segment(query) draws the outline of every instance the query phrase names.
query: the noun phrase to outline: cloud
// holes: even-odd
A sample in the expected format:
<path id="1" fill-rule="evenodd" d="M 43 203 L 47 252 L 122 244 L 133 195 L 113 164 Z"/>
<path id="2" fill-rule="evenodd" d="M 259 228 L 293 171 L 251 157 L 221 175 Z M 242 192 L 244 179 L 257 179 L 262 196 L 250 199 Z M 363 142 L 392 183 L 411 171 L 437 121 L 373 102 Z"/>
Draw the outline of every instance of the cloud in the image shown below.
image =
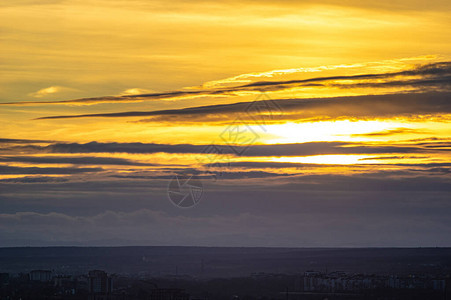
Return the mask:
<path id="1" fill-rule="evenodd" d="M 423 91 L 432 91 L 436 90 L 445 91 L 450 91 L 451 62 L 437 62 L 418 66 L 413 69 L 393 72 L 381 73 L 373 73 L 353 75 L 332 76 L 293 80 L 265 81 L 260 81 L 232 87 L 194 90 L 182 90 L 159 93 L 136 94 L 130 95 L 97 97 L 68 100 L 54 101 L 14 102 L 0 103 L 0 105 L 26 105 L 59 104 L 73 104 L 84 105 L 102 103 L 109 103 L 132 102 L 150 100 L 173 100 L 177 99 L 210 96 L 234 96 L 240 93 L 250 93 L 257 94 L 263 91 L 270 92 L 281 91 L 294 88 L 305 87 L 331 87 L 344 89 L 360 87 L 387 88 L 397 87 L 406 88 L 413 88 Z"/>
<path id="2" fill-rule="evenodd" d="M 391 129 L 387 130 L 374 132 L 359 134 L 352 134 L 351 136 L 355 137 L 362 136 L 389 136 L 399 134 L 407 134 L 405 133 L 411 134 L 430 133 L 432 132 L 428 131 L 409 128 L 400 127 L 400 128 Z"/>
<path id="3" fill-rule="evenodd" d="M 3 183 L 24 184 L 48 183 L 60 183 L 67 182 L 70 180 L 67 178 L 56 177 L 50 176 L 30 176 L 32 177 L 25 176 L 27 177 L 12 178 L 0 179 L 0 182 Z"/>
<path id="4" fill-rule="evenodd" d="M 174 174 L 185 174 L 194 175 L 200 180 L 211 180 L 213 176 L 216 180 L 220 177 L 221 180 L 238 179 L 246 179 L 267 178 L 271 178 L 291 176 L 293 174 L 285 173 L 281 173 L 262 171 L 243 171 L 235 172 L 232 170 L 228 171 L 224 171 L 219 174 L 206 174 L 199 170 L 186 168 L 184 169 L 173 169 L 165 175 L 157 175 L 153 173 L 149 175 L 142 175 L 142 172 L 130 173 L 127 175 L 112 175 L 111 177 L 115 178 L 128 179 L 164 179 L 169 180 L 174 177 Z"/>
<path id="5" fill-rule="evenodd" d="M 146 94 L 154 92 L 151 90 L 139 88 L 130 88 L 128 89 L 127 89 L 122 92 L 121 91 L 121 95 L 133 95 Z"/>
<path id="6" fill-rule="evenodd" d="M 429 153 L 446 152 L 450 146 L 449 142 L 426 143 L 423 145 L 407 144 L 373 145 L 366 145 L 361 143 L 343 142 L 309 142 L 305 143 L 283 144 L 253 145 L 252 147 L 242 146 L 233 146 L 238 153 L 243 153 L 242 156 L 302 156 L 326 154 L 363 154 L 392 153 Z M 55 143 L 45 146 L 18 146 L 2 149 L 5 152 L 10 152 L 19 151 L 31 153 L 126 153 L 139 154 L 166 153 L 199 154 L 206 153 L 210 145 L 176 144 L 134 143 L 108 143 L 90 142 L 88 143 Z M 236 152 L 226 145 L 215 145 L 223 153 L 232 155 Z M 73 158 L 74 163 L 78 158 Z M 245 148 L 247 151 L 240 151 Z M 80 158 L 78 162 L 84 159 Z M 49 157 L 49 161 L 53 160 Z"/>
<path id="7" fill-rule="evenodd" d="M 58 93 L 70 91 L 77 91 L 76 89 L 60 86 L 49 86 L 51 87 L 41 89 L 35 92 L 29 94 L 29 96 L 31 96 L 37 98 L 41 98 Z"/>
<path id="8" fill-rule="evenodd" d="M 213 174 L 227 180 L 241 179 L 245 180 L 260 179 L 271 177 L 278 178 L 302 173 L 306 169 L 317 172 L 335 166 L 331 164 L 311 164 L 268 162 L 236 162 L 237 156 L 235 151 L 242 152 L 240 159 L 248 157 L 302 157 L 320 155 L 344 155 L 353 154 L 364 155 L 385 154 L 390 155 L 387 159 L 396 157 L 401 159 L 408 154 L 410 158 L 414 158 L 413 154 L 426 154 L 430 157 L 447 153 L 450 143 L 441 141 L 431 141 L 418 144 L 395 143 L 376 145 L 368 145 L 356 142 L 313 142 L 293 144 L 280 144 L 254 145 L 249 148 L 242 146 L 235 146 L 234 150 L 225 145 L 215 145 L 221 152 L 227 155 L 228 159 L 223 158 L 212 166 L 199 164 L 206 164 L 201 160 L 210 161 L 205 156 L 210 145 L 174 144 L 134 143 L 102 143 L 98 142 L 80 143 L 64 143 L 58 142 L 45 145 L 15 145 L 0 150 L 4 153 L 0 158 L 0 175 L 24 175 L 28 174 L 39 175 L 74 175 L 72 180 L 76 181 L 81 180 L 79 174 L 84 176 L 84 180 L 90 181 L 122 179 L 138 179 L 145 180 L 156 179 L 169 180 L 174 174 L 181 173 L 199 174 L 210 179 L 210 175 L 204 173 L 206 168 Z M 152 155 L 160 153 L 175 154 L 194 154 L 200 161 L 176 165 L 172 164 L 144 163 L 122 158 L 108 157 L 108 153 L 112 154 L 119 153 Z M 397 166 L 404 169 L 417 166 L 423 168 L 429 168 L 430 173 L 444 173 L 449 166 L 443 164 L 431 165 L 425 163 L 416 165 L 396 164 L 391 163 L 389 167 Z M 362 164 L 352 167 L 361 171 L 385 164 L 370 162 L 369 166 Z M 103 157 L 89 156 L 57 156 L 53 154 L 80 154 L 102 153 Z M 2 182 L 9 183 L 13 182 L 36 183 L 38 179 L 13 180 L 7 177 Z M 43 164 L 70 164 L 75 166 L 65 167 L 57 167 L 39 166 Z M 97 167 L 73 167 L 78 165 L 91 165 Z M 277 169 L 277 172 L 266 170 L 266 168 Z M 382 155 L 373 159 L 386 159 Z M 22 155 L 13 155 L 9 153 L 22 153 Z M 336 173 L 338 170 L 329 170 L 328 172 Z M 33 154 L 49 154 L 53 155 L 42 155 L 36 156 Z M 16 164 L 29 164 L 24 167 Z M 126 165 L 128 168 L 119 168 Z M 236 168 L 245 168 L 240 171 Z"/>
<path id="9" fill-rule="evenodd" d="M 208 195 L 195 210 L 181 211 L 173 208 L 164 197 L 165 185 L 161 184 L 162 194 L 144 188 L 153 181 L 105 182 L 80 182 L 76 184 L 61 183 L 64 187 L 66 202 L 76 201 L 77 209 L 61 206 L 61 195 L 38 192 L 50 190 L 49 185 L 31 185 L 26 194 L 14 194 L 14 198 L 7 197 L 4 201 L 11 201 L 25 197 L 29 200 L 28 209 L 0 214 L 0 238 L 4 241 L 19 237 L 57 244 L 64 241 L 81 242 L 93 245 L 93 241 L 101 239 L 115 239 L 114 244 L 164 245 L 255 246 L 347 246 L 352 245 L 391 246 L 422 245 L 436 244 L 437 239 L 449 246 L 451 226 L 448 216 L 451 209 L 447 196 L 451 187 L 449 178 L 419 176 L 413 177 L 402 177 L 395 172 L 382 172 L 375 174 L 333 175 L 285 177 L 269 187 L 267 182 L 274 182 L 274 178 L 266 178 L 259 182 L 225 181 L 215 184 L 209 184 Z M 9 196 L 14 189 L 19 191 L 20 185 L 12 185 L 5 188 Z M 127 187 L 127 193 L 120 196 L 113 191 Z M 153 208 L 142 208 L 143 201 Z M 127 210 L 123 209 L 124 200 L 127 204 Z M 39 206 L 34 207 L 29 205 L 37 202 Z M 45 203 L 45 210 L 39 208 Z M 42 201 L 32 201 L 41 197 Z M 85 197 L 78 197 L 81 192 Z M 84 206 L 86 211 L 80 210 Z"/>
<path id="10" fill-rule="evenodd" d="M 54 141 L 44 140 L 40 140 L 22 139 L 8 139 L 0 138 L 0 143 L 11 144 L 22 144 L 39 143 L 50 143 Z"/>
<path id="11" fill-rule="evenodd" d="M 299 99 L 264 100 L 257 102 L 269 107 L 262 111 L 262 115 L 273 108 L 277 104 L 278 113 L 271 115 L 272 121 L 312 119 L 332 119 L 342 117 L 370 118 L 379 117 L 387 117 L 404 115 L 441 114 L 451 113 L 450 93 L 429 92 L 431 93 L 420 93 L 377 95 L 323 98 Z M 38 118 L 37 120 L 50 119 L 82 118 L 93 117 L 117 118 L 128 117 L 152 117 L 141 121 L 146 122 L 166 122 L 171 115 L 170 122 L 210 122 L 227 121 L 237 113 L 241 113 L 240 117 L 252 122 L 259 111 L 249 109 L 254 102 L 241 102 L 231 104 L 202 106 L 179 109 L 148 111 L 135 111 L 112 113 L 103 113 L 62 116 L 51 116 Z"/>
<path id="12" fill-rule="evenodd" d="M 407 67 L 405 62 L 421 60 L 421 61 L 436 60 L 439 58 L 435 55 L 427 55 L 429 56 L 424 56 L 390 60 L 375 62 L 361 63 L 347 64 L 323 66 L 315 67 L 282 69 L 263 72 L 257 72 L 245 74 L 242 74 L 224 79 L 211 81 L 204 83 L 201 87 L 208 88 L 222 87 L 229 86 L 234 83 L 247 83 L 251 82 L 255 79 L 262 78 L 270 78 L 296 74 L 321 72 L 328 70 L 342 70 L 360 68 L 376 68 L 383 69 L 388 66 L 392 69 L 402 69 Z"/>
<path id="13" fill-rule="evenodd" d="M 337 76 L 321 77 L 297 80 L 275 81 L 260 81 L 244 85 L 241 87 L 263 87 L 276 86 L 280 87 L 286 85 L 292 86 L 297 84 L 301 84 L 319 82 L 324 82 L 340 80 L 353 80 L 376 79 L 388 79 L 400 76 L 434 76 L 435 79 L 441 79 L 437 76 L 451 75 L 451 62 L 439 62 L 437 63 L 427 64 L 423 66 L 420 66 L 412 70 L 408 70 L 395 72 L 383 73 L 367 74 L 349 75 Z M 350 84 L 342 84 L 337 86 L 354 86 L 355 82 Z M 372 82 L 372 84 L 379 84 L 383 85 L 388 83 L 385 82 L 380 83 L 378 82 Z M 409 82 L 407 79 L 403 82 Z"/>
<path id="14" fill-rule="evenodd" d="M 109 243 L 116 245 L 143 244 L 147 245 L 272 246 L 394 246 L 421 245 L 435 245 L 437 239 L 447 246 L 450 242 L 451 224 L 448 217 L 451 209 L 448 199 L 451 188 L 449 173 L 450 163 L 434 164 L 387 164 L 384 169 L 361 166 L 347 166 L 331 173 L 313 174 L 306 172 L 314 165 L 264 162 L 234 162 L 217 182 L 204 180 L 205 196 L 195 210 L 179 211 L 168 202 L 166 193 L 169 169 L 160 174 L 152 171 L 127 168 L 127 173 L 111 172 L 107 175 L 79 173 L 81 180 L 44 176 L 1 179 L 2 203 L 9 209 L 0 215 L 0 237 L 4 245 L 17 245 L 34 239 L 38 245 L 73 244 L 99 245 Z M 278 153 L 317 153 L 321 148 L 326 151 L 356 147 L 363 150 L 357 143 L 307 143 L 303 144 L 257 146 L 253 154 Z M 78 151 L 84 147 L 89 151 L 122 151 L 127 148 L 144 150 L 165 149 L 171 145 L 162 145 L 131 143 L 88 143 L 80 144 L 56 145 L 55 149 L 71 151 L 71 145 Z M 11 173 L 21 172 L 50 174 L 59 168 L 1 168 Z M 283 168 L 298 168 L 295 175 L 284 172 Z M 432 146 L 433 141 L 417 147 Z M 315 166 L 328 169 L 331 165 Z M 53 149 L 40 146 L 45 151 Z M 248 170 L 252 168 L 273 170 Z M 377 152 L 375 148 L 369 147 L 370 151 Z M 401 151 L 412 152 L 403 147 Z M 175 147 L 179 152 L 184 147 Z M 187 148 L 191 151 L 202 148 Z M 415 234 L 406 235 L 406 230 Z"/>
<path id="15" fill-rule="evenodd" d="M 363 158 L 359 159 L 360 161 L 371 160 L 392 160 L 397 159 L 414 158 L 427 158 L 427 156 L 415 156 L 409 155 L 407 156 L 383 156 L 377 157 Z"/>
<path id="16" fill-rule="evenodd" d="M 99 172 L 104 170 L 101 168 L 72 168 L 64 167 L 66 168 L 46 167 L 48 168 L 40 167 L 24 167 L 6 166 L 0 165 L 0 175 L 13 174 L 59 174 L 63 175 L 76 174 L 94 172 Z"/>
<path id="17" fill-rule="evenodd" d="M 361 145 L 357 143 L 331 142 L 309 142 L 311 143 L 291 144 L 259 145 L 254 145 L 245 152 L 243 156 L 304 156 L 330 154 L 366 154 L 389 153 L 427 153 L 433 149 L 425 149 L 414 145 L 410 146 L 399 145 L 392 145 L 388 146 L 384 145 L 374 146 Z"/>
<path id="18" fill-rule="evenodd" d="M 0 162 L 18 162 L 29 163 L 52 164 L 64 164 L 87 165 L 124 165 L 147 166 L 155 166 L 155 164 L 144 163 L 134 162 L 127 159 L 107 157 L 66 157 L 44 156 L 0 156 Z"/>

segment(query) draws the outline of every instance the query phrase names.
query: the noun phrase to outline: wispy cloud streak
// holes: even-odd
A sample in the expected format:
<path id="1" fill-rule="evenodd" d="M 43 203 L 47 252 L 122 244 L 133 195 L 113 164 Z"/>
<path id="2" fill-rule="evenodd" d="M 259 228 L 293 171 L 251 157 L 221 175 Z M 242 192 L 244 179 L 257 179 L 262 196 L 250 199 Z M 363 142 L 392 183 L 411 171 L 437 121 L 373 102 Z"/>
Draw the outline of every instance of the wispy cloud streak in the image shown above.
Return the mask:
<path id="1" fill-rule="evenodd" d="M 303 118 L 324 117 L 334 118 L 342 116 L 355 117 L 373 117 L 415 114 L 426 114 L 451 113 L 451 93 L 446 92 L 442 93 L 433 93 L 390 94 L 392 95 L 372 95 L 360 96 L 311 99 L 280 99 L 276 102 L 285 113 L 273 117 L 273 119 L 285 120 L 294 119 L 299 120 Z M 120 117 L 152 117 L 155 119 L 149 119 L 145 121 L 154 121 L 163 122 L 167 116 L 173 116 L 179 119 L 171 118 L 171 122 L 178 121 L 211 121 L 226 120 L 230 118 L 230 115 L 245 111 L 251 102 L 240 102 L 231 104 L 202 106 L 179 109 L 148 111 L 135 111 L 112 113 L 104 113 L 73 115 L 66 115 L 42 117 L 37 119 L 57 119 L 99 117 L 115 118 Z M 263 103 L 268 100 L 262 100 Z"/>
<path id="2" fill-rule="evenodd" d="M 114 103 L 153 100 L 172 100 L 176 99 L 209 96 L 234 96 L 238 93 L 259 93 L 263 91 L 281 91 L 295 87 L 330 86 L 341 89 L 360 87 L 378 87 L 382 88 L 395 86 L 406 87 L 414 87 L 420 90 L 430 89 L 431 87 L 443 90 L 449 90 L 450 85 L 451 67 L 451 62 L 440 62 L 430 64 L 422 65 L 410 70 L 399 71 L 395 72 L 338 76 L 320 77 L 297 80 L 265 81 L 260 81 L 233 87 L 212 89 L 188 90 L 171 91 L 162 93 L 155 93 L 117 96 L 108 96 L 56 101 L 44 101 L 14 102 L 0 103 L 0 105 L 44 105 L 63 104 L 72 105 L 76 104 L 81 105 L 85 105 L 103 103 Z M 351 81 L 350 83 L 335 82 L 344 80 Z"/>

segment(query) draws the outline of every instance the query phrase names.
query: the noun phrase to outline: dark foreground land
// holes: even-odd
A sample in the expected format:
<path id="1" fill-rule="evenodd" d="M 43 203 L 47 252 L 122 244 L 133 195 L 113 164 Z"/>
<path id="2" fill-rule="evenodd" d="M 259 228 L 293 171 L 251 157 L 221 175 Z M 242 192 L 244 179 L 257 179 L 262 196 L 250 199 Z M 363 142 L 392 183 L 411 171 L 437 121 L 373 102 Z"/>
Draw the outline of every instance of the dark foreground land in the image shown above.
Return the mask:
<path id="1" fill-rule="evenodd" d="M 167 300 L 210 299 L 216 300 L 237 299 L 432 299 L 451 299 L 451 248 L 286 248 L 178 247 L 30 247 L 26 248 L 0 248 L 0 299 L 152 299 Z"/>

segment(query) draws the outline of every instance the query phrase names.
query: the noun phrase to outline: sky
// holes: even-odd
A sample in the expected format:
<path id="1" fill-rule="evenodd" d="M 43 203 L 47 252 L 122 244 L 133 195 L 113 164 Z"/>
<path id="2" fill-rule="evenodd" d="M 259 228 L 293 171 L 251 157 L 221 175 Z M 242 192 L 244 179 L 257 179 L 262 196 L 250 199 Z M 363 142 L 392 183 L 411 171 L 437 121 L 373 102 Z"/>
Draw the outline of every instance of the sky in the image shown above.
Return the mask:
<path id="1" fill-rule="evenodd" d="M 438 0 L 344 1 L 232 1 L 12 0 L 0 5 L 0 246 L 104 246 L 159 245 L 302 247 L 451 247 L 451 124 L 451 2 Z"/>

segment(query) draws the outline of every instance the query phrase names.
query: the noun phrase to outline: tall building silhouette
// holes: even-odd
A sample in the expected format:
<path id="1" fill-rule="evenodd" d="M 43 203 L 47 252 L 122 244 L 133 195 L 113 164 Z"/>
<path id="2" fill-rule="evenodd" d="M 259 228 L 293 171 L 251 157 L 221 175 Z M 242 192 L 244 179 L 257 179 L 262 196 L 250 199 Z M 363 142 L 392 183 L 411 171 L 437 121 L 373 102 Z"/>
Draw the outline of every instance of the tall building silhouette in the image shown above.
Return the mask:
<path id="1" fill-rule="evenodd" d="M 93 270 L 88 273 L 88 285 L 90 294 L 109 294 L 112 292 L 113 286 L 113 281 L 111 277 L 108 277 L 107 273 L 103 271 L 99 270 Z"/>

